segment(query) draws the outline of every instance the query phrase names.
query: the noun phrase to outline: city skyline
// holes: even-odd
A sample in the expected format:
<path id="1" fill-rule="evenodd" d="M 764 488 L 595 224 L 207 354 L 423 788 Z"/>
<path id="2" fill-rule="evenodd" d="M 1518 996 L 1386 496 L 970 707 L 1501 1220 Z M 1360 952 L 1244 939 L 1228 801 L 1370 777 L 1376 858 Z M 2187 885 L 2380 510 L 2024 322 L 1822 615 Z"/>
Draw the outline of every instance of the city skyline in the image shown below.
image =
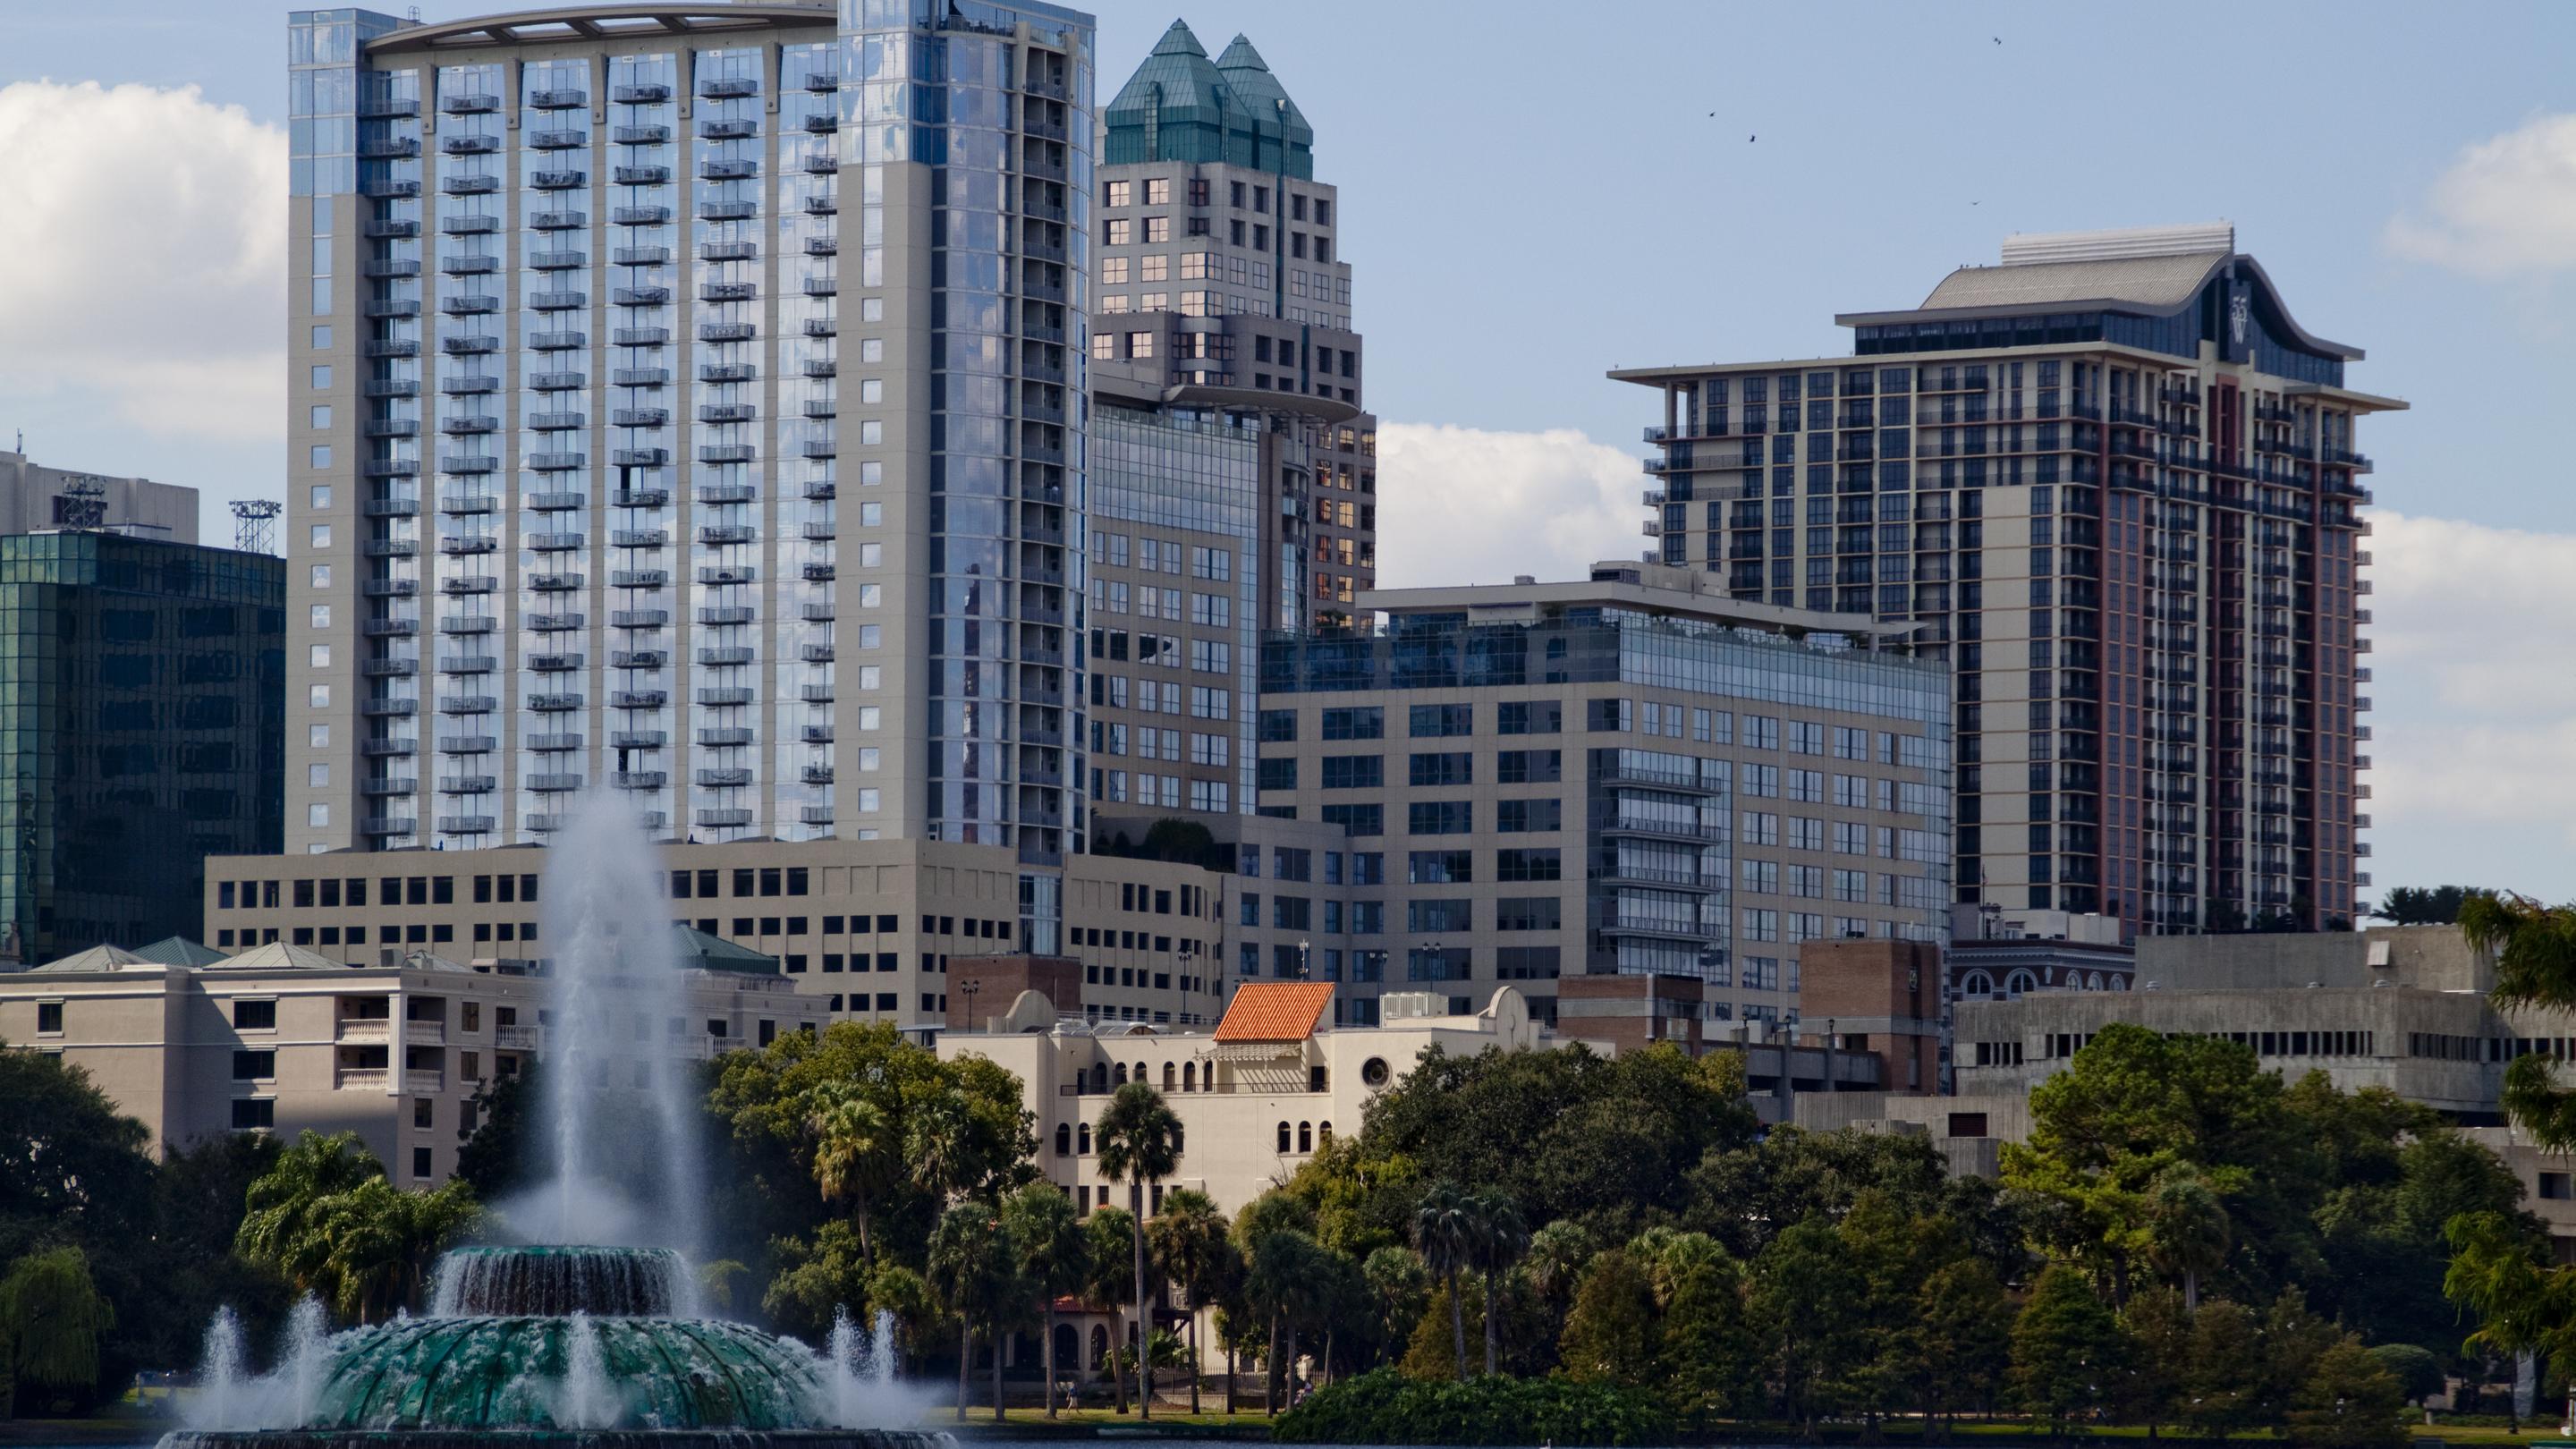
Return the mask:
<path id="1" fill-rule="evenodd" d="M 1252 5 L 1179 8 L 1210 47 L 1249 30 L 1324 136 L 1318 151 L 1351 205 L 1346 251 L 1372 274 L 1354 324 L 1376 340 L 1387 484 L 1383 580 L 1394 585 L 1565 575 L 1569 560 L 1636 554 L 1637 399 L 1601 374 L 1615 365 L 1847 353 L 1832 313 L 1910 306 L 1941 268 L 1986 259 L 2007 232 L 2233 218 L 2243 241 L 2294 288 L 2303 321 L 2369 345 L 2354 385 L 2415 404 L 2371 435 L 2379 462 L 2376 889 L 2457 879 L 2559 895 L 2552 870 L 2576 856 L 2553 814 L 2573 695 L 2522 686 L 2518 657 L 2575 609 L 2568 506 L 2518 480 L 2535 472 L 2541 393 L 2569 364 L 2554 351 L 2552 274 L 2576 252 L 2543 218 L 2528 235 L 2488 222 L 2481 197 L 2570 142 L 2546 113 L 2545 44 L 2496 57 L 2476 92 L 2448 78 L 2441 56 L 2475 40 L 2373 9 L 2322 32 L 2291 11 L 2252 17 L 2247 49 L 2298 34 L 2319 74 L 2351 77 L 2313 109 L 2334 150 L 2213 139 L 2235 126 L 2212 79 L 2175 82 L 2187 105 L 2134 123 L 2001 131 L 2005 119 L 2082 92 L 2086 40 L 2108 22 L 2006 7 L 1932 21 L 1890 16 L 1848 58 L 1890 86 L 1830 115 L 1757 67 L 1688 67 L 1694 47 L 1619 46 L 1600 33 L 1566 37 L 1562 106 L 1519 107 L 1536 18 L 1507 10 L 1473 33 L 1421 14 L 1377 16 L 1368 47 L 1326 49 L 1329 24 L 1286 28 Z M 274 334 L 275 295 L 259 293 L 263 245 L 283 261 L 282 207 L 262 202 L 242 229 L 198 228 L 201 274 L 133 288 L 168 312 L 166 333 L 96 287 L 101 352 L 160 337 L 167 355 L 152 366 L 83 369 L 70 345 L 45 384 L 0 379 L 0 426 L 26 426 L 36 459 L 204 487 L 209 503 L 283 490 L 284 361 L 251 378 L 259 353 L 200 344 Z M 222 5 L 211 24 L 248 33 L 240 65 L 175 8 L 138 4 L 110 66 L 39 20 L 0 23 L 19 61 L 1 70 L 0 134 L 71 122 L 95 148 L 190 132 L 166 148 L 210 176 L 270 151 L 284 190 L 276 9 Z M 2011 80 L 1958 102 L 1920 165 L 1873 138 L 1914 107 L 1953 104 L 1892 84 L 1912 63 Z M 1620 30 L 1629 38 L 1662 29 L 1741 52 L 1821 37 L 1825 23 L 1754 14 L 1722 22 L 1672 10 Z M 1541 192 L 1504 190 L 1492 151 L 1537 174 L 1582 174 L 1636 208 L 1572 200 L 1553 227 L 1498 224 Z M 1476 122 L 1477 150 L 1436 181 L 1405 171 L 1405 147 L 1368 144 L 1411 110 L 1432 140 Z M 1162 9 L 1099 8 L 1103 83 L 1128 73 L 1173 17 Z M 134 214 L 94 176 L 32 189 L 34 218 Z M 1521 501 L 1500 526 L 1447 529 L 1439 507 L 1467 490 Z M 2136 37 L 2120 73 L 2145 77 L 2191 44 L 2178 33 Z M 41 76 L 66 84 L 205 84 L 206 96 L 47 93 Z M 1974 159 L 2007 133 L 2037 165 L 1985 185 Z M 1688 277 L 1628 307 L 1597 284 L 1624 265 L 1631 274 Z M 8 318 L 14 341 L 63 333 L 31 302 Z M 2363 103 L 2400 55 L 2426 86 Z M 1885 186 L 1825 185 L 1861 157 L 1887 162 Z M 2056 168 L 2095 144 L 2124 160 L 2115 176 Z M 21 234 L 1 256 L 53 267 L 63 255 Z M 208 186 L 171 199 L 215 221 L 228 214 Z M 1492 307 L 1498 278 L 1517 266 L 1517 307 Z M 2366 176 L 2304 158 L 2370 154 Z M 1439 68 L 1402 63 L 1436 41 L 1448 47 Z M 1879 207 L 1911 216 L 1900 230 L 1866 224 Z M 492 7 L 425 4 L 432 22 Z M 234 326 L 224 300 L 245 285 L 254 294 Z M 1637 69 L 1621 86 L 1598 63 L 1614 58 Z M 138 405 L 118 389 L 145 383 L 158 398 Z M 1625 95 L 1666 98 L 1645 115 Z M 1485 227 L 1476 196 L 1501 199 Z M 2528 29 L 2566 24 L 2534 9 Z M 2410 45 L 2378 44 L 2405 23 Z"/>

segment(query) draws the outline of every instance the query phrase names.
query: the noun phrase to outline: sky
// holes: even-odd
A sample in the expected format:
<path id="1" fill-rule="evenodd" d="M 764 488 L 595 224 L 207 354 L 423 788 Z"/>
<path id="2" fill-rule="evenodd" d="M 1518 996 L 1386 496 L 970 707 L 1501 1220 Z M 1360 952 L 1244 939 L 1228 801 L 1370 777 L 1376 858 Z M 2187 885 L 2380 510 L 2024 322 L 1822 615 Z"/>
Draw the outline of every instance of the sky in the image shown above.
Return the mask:
<path id="1" fill-rule="evenodd" d="M 1178 14 L 1211 52 L 1247 32 L 1316 129 L 1317 178 L 1338 185 L 1370 406 L 1381 416 L 1381 578 L 1392 585 L 1563 575 L 1643 547 L 1639 428 L 1660 415 L 1651 393 L 1605 379 L 1610 366 L 1842 355 L 1835 312 L 1912 306 L 1954 265 L 1991 262 L 2007 233 L 2229 219 L 2309 331 L 2366 349 L 2347 382 L 2412 404 L 2363 422 L 2362 449 L 2375 457 L 2372 836 L 2375 885 L 2470 883 L 2576 898 L 2576 669 L 2551 665 L 2576 623 L 2576 500 L 2557 417 L 2576 363 L 2576 6 L 2382 4 L 1757 4 L 1632 0 L 1612 8 L 1504 0 L 1191 0 L 1097 5 L 1103 103 Z M 284 460 L 284 7 L 229 0 L 0 0 L 0 408 L 0 446 L 19 430 L 39 462 L 199 486 L 216 540 L 229 499 L 278 496 Z M 491 4 L 421 0 L 431 21 L 485 12 Z"/>

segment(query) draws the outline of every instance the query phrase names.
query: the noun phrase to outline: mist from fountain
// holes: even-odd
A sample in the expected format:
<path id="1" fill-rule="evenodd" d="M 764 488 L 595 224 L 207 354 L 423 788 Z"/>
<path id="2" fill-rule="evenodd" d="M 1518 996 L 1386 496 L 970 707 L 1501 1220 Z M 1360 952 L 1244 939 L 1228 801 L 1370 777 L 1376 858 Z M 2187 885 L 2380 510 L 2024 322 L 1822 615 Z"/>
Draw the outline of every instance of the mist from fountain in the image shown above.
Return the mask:
<path id="1" fill-rule="evenodd" d="M 327 1314 L 319 1299 L 307 1294 L 292 1308 L 275 1366 L 265 1375 L 254 1373 L 240 1316 L 229 1307 L 220 1308 L 208 1329 L 196 1388 L 183 1416 L 191 1429 L 250 1429 L 271 1424 L 303 1422 L 316 1405 L 333 1349 Z"/>
<path id="2" fill-rule="evenodd" d="M 612 792 L 597 789 L 580 798 L 545 853 L 540 918 L 550 961 L 550 1002 L 543 1036 L 536 1143 L 553 1178 L 496 1206 L 512 1234 L 528 1242 L 695 1249 L 703 1245 L 701 1216 L 705 1177 L 689 1009 L 658 852 L 630 807 Z"/>

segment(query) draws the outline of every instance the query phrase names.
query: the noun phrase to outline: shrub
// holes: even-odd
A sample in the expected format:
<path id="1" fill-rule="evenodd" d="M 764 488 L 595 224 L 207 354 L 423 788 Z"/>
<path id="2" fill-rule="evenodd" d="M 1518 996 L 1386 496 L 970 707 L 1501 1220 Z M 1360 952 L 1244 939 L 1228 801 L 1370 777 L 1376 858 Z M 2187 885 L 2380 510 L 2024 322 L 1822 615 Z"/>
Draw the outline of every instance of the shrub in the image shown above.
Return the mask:
<path id="1" fill-rule="evenodd" d="M 1282 1443 L 1492 1445 L 1626 1445 L 1671 1443 L 1673 1431 L 1671 1416 L 1648 1394 L 1604 1384 L 1585 1384 L 1562 1378 L 1475 1377 L 1462 1381 L 1414 1381 L 1391 1369 L 1381 1369 L 1321 1388 L 1277 1420 L 1272 1437 Z"/>

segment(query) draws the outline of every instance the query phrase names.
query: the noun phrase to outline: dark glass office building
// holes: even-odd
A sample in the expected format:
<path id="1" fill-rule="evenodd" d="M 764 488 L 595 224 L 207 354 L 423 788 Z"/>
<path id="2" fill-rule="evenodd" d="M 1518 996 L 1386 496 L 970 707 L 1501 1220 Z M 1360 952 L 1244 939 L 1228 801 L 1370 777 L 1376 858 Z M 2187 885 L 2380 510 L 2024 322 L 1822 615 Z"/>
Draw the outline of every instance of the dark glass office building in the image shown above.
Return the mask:
<path id="1" fill-rule="evenodd" d="M 0 969 L 18 969 L 106 940 L 128 943 L 201 933 L 203 860 L 210 854 L 277 853 L 282 845 L 284 682 L 284 564 L 276 557 L 88 532 L 0 536 L 0 822 Z"/>

